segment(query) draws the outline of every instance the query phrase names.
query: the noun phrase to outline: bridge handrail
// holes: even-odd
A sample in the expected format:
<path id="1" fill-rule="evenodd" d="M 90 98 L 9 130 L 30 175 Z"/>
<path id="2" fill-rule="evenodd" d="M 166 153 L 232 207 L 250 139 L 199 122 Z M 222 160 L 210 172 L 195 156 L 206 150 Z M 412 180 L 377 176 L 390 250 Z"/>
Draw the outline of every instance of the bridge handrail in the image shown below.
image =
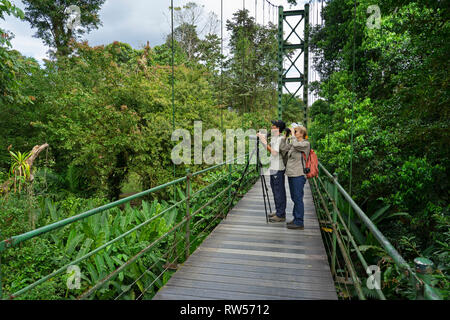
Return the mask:
<path id="1" fill-rule="evenodd" d="M 20 243 L 28 240 L 40 235 L 60 228 L 77 221 L 85 219 L 91 216 L 129 202 L 133 200 L 163 189 L 181 182 L 186 181 L 186 175 L 182 177 L 149 189 L 110 203 L 101 206 L 76 215 L 36 229 L 16 236 L 13 236 L 0 242 L 0 253 L 11 247 L 17 246 Z M 215 169 L 216 169 L 248 155 L 249 154 L 235 158 L 205 169 L 192 173 L 192 177 Z"/>
<path id="2" fill-rule="evenodd" d="M 323 165 L 319 162 L 320 167 L 327 176 L 335 184 L 342 195 L 348 202 L 358 215 L 361 220 L 366 226 L 373 234 L 379 242 L 393 259 L 397 265 L 403 269 L 407 270 L 408 272 L 412 272 L 411 268 L 403 258 L 384 235 L 380 231 L 370 219 L 364 212 L 355 202 L 342 186 L 339 183 L 327 170 Z"/>
<path id="3" fill-rule="evenodd" d="M 374 236 L 382 247 L 386 250 L 387 254 L 392 258 L 395 264 L 409 276 L 412 281 L 423 289 L 425 298 L 430 300 L 441 299 L 440 296 L 432 286 L 420 278 L 390 242 L 382 233 L 340 184 L 334 176 L 319 162 L 319 167 L 332 182 L 340 193 L 350 205 L 363 223 Z M 354 241 L 350 232 L 344 224 L 349 236 L 361 262 L 365 265 L 365 261 L 361 260 L 362 256 L 360 254 L 359 250 L 355 245 Z M 379 292 L 380 298 L 384 299 L 383 293 Z M 330 195 L 330 199 L 331 199 L 335 208 L 336 204 Z"/>

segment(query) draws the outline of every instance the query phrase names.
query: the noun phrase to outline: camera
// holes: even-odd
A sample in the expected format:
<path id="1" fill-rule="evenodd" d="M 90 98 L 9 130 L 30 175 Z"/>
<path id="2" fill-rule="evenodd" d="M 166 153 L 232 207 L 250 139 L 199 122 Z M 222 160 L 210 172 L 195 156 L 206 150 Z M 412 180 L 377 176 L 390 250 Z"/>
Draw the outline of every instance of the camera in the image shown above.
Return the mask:
<path id="1" fill-rule="evenodd" d="M 286 136 L 290 136 L 291 134 L 291 129 L 289 128 L 285 128 L 284 131 Z"/>
<path id="2" fill-rule="evenodd" d="M 267 139 L 271 137 L 271 132 L 270 130 L 265 132 L 265 129 L 258 132 L 262 134 L 265 136 L 266 140 Z M 258 136 L 256 135 L 250 135 L 248 136 L 250 140 L 258 140 Z"/>

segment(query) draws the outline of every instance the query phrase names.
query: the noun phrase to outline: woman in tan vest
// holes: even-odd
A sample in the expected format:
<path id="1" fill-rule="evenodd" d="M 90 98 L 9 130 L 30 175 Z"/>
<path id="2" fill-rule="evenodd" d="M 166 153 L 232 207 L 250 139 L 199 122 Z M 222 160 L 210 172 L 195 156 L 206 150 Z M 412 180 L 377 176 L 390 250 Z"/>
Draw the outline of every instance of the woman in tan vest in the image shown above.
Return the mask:
<path id="1" fill-rule="evenodd" d="M 280 144 L 280 150 L 281 154 L 288 158 L 285 173 L 288 178 L 289 187 L 292 201 L 294 202 L 293 215 L 294 219 L 290 222 L 286 224 L 287 228 L 292 229 L 298 229 L 302 230 L 304 227 L 304 223 L 303 219 L 304 215 L 304 205 L 303 200 L 304 190 L 304 186 L 306 182 L 306 175 L 304 171 L 304 162 L 303 153 L 305 153 L 307 159 L 310 151 L 310 143 L 307 139 L 307 131 L 305 127 L 294 124 L 290 129 L 291 137 L 282 137 Z"/>

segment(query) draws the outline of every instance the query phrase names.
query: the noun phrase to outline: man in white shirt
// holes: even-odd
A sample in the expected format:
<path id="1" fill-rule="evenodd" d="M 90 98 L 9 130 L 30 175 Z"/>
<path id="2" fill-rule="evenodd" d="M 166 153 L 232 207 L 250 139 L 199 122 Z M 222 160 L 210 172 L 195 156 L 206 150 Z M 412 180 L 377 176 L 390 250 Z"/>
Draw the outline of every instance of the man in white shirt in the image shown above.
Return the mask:
<path id="1" fill-rule="evenodd" d="M 273 120 L 271 130 L 271 141 L 270 145 L 268 144 L 265 136 L 260 133 L 257 134 L 261 142 L 271 154 L 270 159 L 270 183 L 273 194 L 275 204 L 276 212 L 269 215 L 269 222 L 282 222 L 286 220 L 286 215 L 285 211 L 286 207 L 285 173 L 285 167 L 283 159 L 279 151 L 279 148 L 283 132 L 285 128 L 285 123 L 280 120 Z"/>

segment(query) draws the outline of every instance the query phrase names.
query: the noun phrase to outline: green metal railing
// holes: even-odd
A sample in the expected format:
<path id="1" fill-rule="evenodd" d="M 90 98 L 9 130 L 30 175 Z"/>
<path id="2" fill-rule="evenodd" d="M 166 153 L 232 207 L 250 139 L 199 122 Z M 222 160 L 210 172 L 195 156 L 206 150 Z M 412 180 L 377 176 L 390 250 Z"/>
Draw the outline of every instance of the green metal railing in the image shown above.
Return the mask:
<path id="1" fill-rule="evenodd" d="M 420 299 L 428 299 L 432 300 L 441 299 L 439 295 L 433 287 L 425 281 L 420 272 L 413 270 L 410 266 L 382 233 L 339 183 L 336 175 L 332 176 L 323 165 L 319 162 L 319 176 L 310 180 L 313 193 L 313 197 L 320 224 L 322 228 L 324 237 L 324 243 L 327 247 L 330 258 L 331 270 L 335 280 L 337 287 L 349 284 L 353 286 L 359 299 L 365 299 L 367 298 L 362 286 L 361 277 L 370 277 L 374 275 L 368 269 L 369 266 L 355 239 L 350 222 L 350 213 L 346 220 L 338 206 L 338 193 L 344 198 L 356 214 L 358 219 L 368 230 L 374 237 L 399 269 L 409 278 L 409 282 L 417 292 L 416 297 Z M 381 286 L 373 288 L 377 297 L 382 300 L 386 299 Z M 321 176 L 325 176 L 332 185 L 332 191 L 330 192 Z M 361 268 L 357 269 L 355 265 L 358 261 L 366 274 L 359 276 L 357 271 L 361 274 Z M 337 267 L 341 271 L 341 275 L 345 272 L 345 277 L 338 277 Z M 353 259 L 350 249 L 354 252 Z"/>
<path id="2" fill-rule="evenodd" d="M 166 214 L 178 208 L 181 212 L 185 208 L 185 214 L 183 218 L 164 234 L 156 239 L 148 239 L 153 241 L 147 246 L 79 296 L 78 299 L 85 299 L 91 296 L 99 289 L 125 269 L 154 248 L 164 240 L 167 240 L 170 235 L 174 234 L 173 243 L 167 245 L 166 255 L 162 257 L 168 261 L 167 265 L 157 278 L 148 285 L 138 298 L 143 296 L 147 291 L 166 271 L 171 269 L 176 261 L 186 259 L 190 255 L 193 243 L 201 238 L 219 218 L 225 218 L 228 211 L 233 204 L 233 186 L 236 194 L 239 191 L 235 184 L 241 183 L 242 177 L 246 182 L 245 187 L 256 180 L 257 174 L 243 175 L 243 165 L 233 163 L 242 158 L 249 160 L 249 154 L 245 155 L 194 173 L 187 172 L 185 176 L 161 185 L 133 195 L 84 212 L 80 214 L 4 240 L 0 242 L 0 299 L 4 299 L 3 295 L 8 299 L 13 299 L 49 280 L 65 272 L 69 266 L 78 264 L 154 221 L 161 218 Z M 64 265 L 51 273 L 15 292 L 7 294 L 3 289 L 1 266 L 2 253 L 11 248 L 16 247 L 29 240 L 47 234 L 111 209 L 122 205 L 164 189 L 185 182 L 185 198 L 166 208 L 162 211 L 129 230 L 80 257 Z M 194 177 L 219 169 L 225 169 L 223 174 L 213 182 L 192 193 L 192 181 Z M 194 210 L 192 208 L 193 200 L 211 190 L 221 182 L 226 186 L 214 196 L 208 197 L 207 201 Z M 193 219 L 201 212 L 217 202 L 220 197 L 224 197 L 220 204 L 209 209 L 209 214 L 216 214 L 212 217 L 204 215 L 201 219 L 193 223 Z M 209 223 L 193 238 L 192 230 L 205 221 Z M 180 230 L 185 226 L 184 235 L 177 240 L 176 230 Z M 181 254 L 176 254 L 176 248 L 180 243 L 184 247 Z M 144 276 L 145 272 L 129 286 L 130 287 Z M 240 172 L 238 180 L 232 174 L 236 172 Z M 156 264 L 155 263 L 145 271 L 151 270 Z M 123 291 L 116 298 L 122 297 Z"/>

